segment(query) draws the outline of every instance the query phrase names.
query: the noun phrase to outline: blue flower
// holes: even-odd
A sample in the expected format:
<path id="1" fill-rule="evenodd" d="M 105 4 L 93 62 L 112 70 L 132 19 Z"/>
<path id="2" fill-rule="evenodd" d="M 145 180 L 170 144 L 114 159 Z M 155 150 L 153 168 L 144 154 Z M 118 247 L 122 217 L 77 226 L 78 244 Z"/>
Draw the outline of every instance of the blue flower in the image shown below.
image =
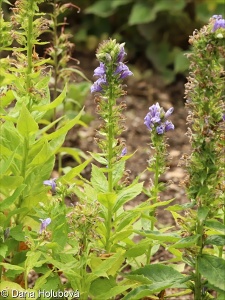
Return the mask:
<path id="1" fill-rule="evenodd" d="M 120 74 L 120 79 L 123 79 L 129 76 L 133 75 L 133 74 L 129 69 L 123 62 L 119 62 L 119 63 L 115 71 L 115 74 Z"/>
<path id="2" fill-rule="evenodd" d="M 225 114 L 223 114 L 222 119 L 224 122 L 225 120 Z"/>
<path id="3" fill-rule="evenodd" d="M 122 62 L 124 58 L 124 57 L 127 53 L 125 51 L 124 46 L 122 43 L 120 46 L 120 49 L 117 60 L 118 62 Z"/>
<path id="4" fill-rule="evenodd" d="M 47 186 L 51 186 L 52 192 L 55 193 L 56 191 L 56 181 L 55 183 L 56 178 L 52 179 L 43 181 L 43 184 Z"/>
<path id="5" fill-rule="evenodd" d="M 170 130 L 174 130 L 174 124 L 170 121 L 166 120 L 166 122 L 164 124 L 165 128 L 165 132 L 169 131 Z"/>
<path id="6" fill-rule="evenodd" d="M 91 93 L 97 92 L 101 92 L 103 89 L 102 85 L 107 85 L 106 76 L 102 76 L 104 77 L 100 77 L 98 80 L 97 79 L 91 87 Z"/>
<path id="7" fill-rule="evenodd" d="M 221 28 L 225 28 L 225 19 L 222 19 L 222 16 L 219 16 L 219 18 L 217 17 L 213 27 L 212 32 L 214 32 L 218 29 Z"/>
<path id="8" fill-rule="evenodd" d="M 222 19 L 222 15 L 213 15 L 212 18 L 215 19 Z"/>
<path id="9" fill-rule="evenodd" d="M 47 218 L 47 219 L 42 220 L 44 219 L 40 219 L 41 223 L 41 225 L 39 233 L 40 233 L 41 235 L 42 231 L 46 230 L 46 228 L 51 222 L 51 218 Z"/>
<path id="10" fill-rule="evenodd" d="M 164 124 L 161 125 L 156 127 L 156 132 L 159 134 L 163 134 L 165 129 L 163 125 Z"/>
<path id="11" fill-rule="evenodd" d="M 149 107 L 149 112 L 144 119 L 144 123 L 151 132 L 154 129 L 152 128 L 156 128 L 157 135 L 158 134 L 162 134 L 170 130 L 174 130 L 174 126 L 172 122 L 167 120 L 168 117 L 173 113 L 174 109 L 172 106 L 165 114 L 164 109 L 160 107 L 159 103 L 156 103 Z"/>
<path id="12" fill-rule="evenodd" d="M 122 157 L 126 155 L 127 153 L 127 149 L 128 148 L 124 147 L 121 152 L 121 155 L 120 156 Z"/>
<path id="13" fill-rule="evenodd" d="M 160 123 L 161 121 L 160 115 L 161 111 L 160 107 L 158 103 L 155 103 L 157 104 L 153 104 L 150 108 L 149 106 L 149 112 L 144 119 L 144 123 L 150 131 L 151 129 L 152 131 L 152 127 L 153 127 L 155 123 Z"/>
<path id="14" fill-rule="evenodd" d="M 100 66 L 95 69 L 94 72 L 94 76 L 96 76 L 100 77 L 105 75 L 106 71 L 105 64 L 101 62 L 100 61 Z"/>
<path id="15" fill-rule="evenodd" d="M 174 109 L 172 106 L 170 109 L 169 108 L 165 114 L 165 118 L 167 118 L 173 113 Z"/>

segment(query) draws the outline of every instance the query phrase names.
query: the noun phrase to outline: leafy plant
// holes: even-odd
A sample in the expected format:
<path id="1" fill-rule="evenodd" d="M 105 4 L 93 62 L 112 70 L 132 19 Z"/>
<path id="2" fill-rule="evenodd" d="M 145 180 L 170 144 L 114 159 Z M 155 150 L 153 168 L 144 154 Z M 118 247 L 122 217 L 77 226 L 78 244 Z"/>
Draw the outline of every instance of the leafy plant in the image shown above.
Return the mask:
<path id="1" fill-rule="evenodd" d="M 83 124 L 81 120 L 83 110 L 67 119 L 63 116 L 51 121 L 45 119 L 46 113 L 56 111 L 67 97 L 74 101 L 74 93 L 79 91 L 79 85 L 71 85 L 67 94 L 67 83 L 62 84 L 59 93 L 55 84 L 56 98 L 51 100 L 49 84 L 52 75 L 48 65 L 50 59 L 39 57 L 35 50 L 36 45 L 47 43 L 40 40 L 40 34 L 47 30 L 49 23 L 44 14 L 39 12 L 39 5 L 45 0 L 18 0 L 15 4 L 11 21 L 7 23 L 1 17 L 2 37 L 1 51 L 9 50 L 9 55 L 0 61 L 1 75 L 0 79 L 1 89 L 0 184 L 0 272 L 1 278 L 0 289 L 2 297 L 44 299 L 48 298 L 73 299 L 142 299 L 146 297 L 159 300 L 193 293 L 195 300 L 213 299 L 215 292 L 220 300 L 225 294 L 223 275 L 225 266 L 224 253 L 225 235 L 224 190 L 224 131 L 225 111 L 223 97 L 224 49 L 222 44 L 225 36 L 225 21 L 221 15 L 213 16 L 208 24 L 189 38 L 193 48 L 188 58 L 190 62 L 190 74 L 186 88 L 189 128 L 188 133 L 193 151 L 189 157 L 183 157 L 188 168 L 187 191 L 191 203 L 171 205 L 166 208 L 174 216 L 177 226 L 159 226 L 157 218 L 157 209 L 171 204 L 173 199 L 162 201 L 161 192 L 167 187 L 158 180 L 167 171 L 167 145 L 166 132 L 175 129 L 169 118 L 174 108 L 165 111 L 158 103 L 151 105 L 144 121 L 150 136 L 152 153 L 145 171 L 153 172 L 153 183 L 145 189 L 139 175 L 131 182 L 126 167 L 130 157 L 125 142 L 121 137 L 125 122 L 123 112 L 126 105 L 123 97 L 126 93 L 124 79 L 133 75 L 124 61 L 126 56 L 124 45 L 110 39 L 100 44 L 96 55 L 100 65 L 93 71 L 96 78 L 90 89 L 95 95 L 96 108 L 102 122 L 97 131 L 95 139 L 100 152 L 89 152 L 91 158 L 77 154 L 78 150 L 62 146 L 68 131 L 76 125 Z M 56 154 L 67 152 L 77 160 L 77 166 L 68 168 L 57 178 L 50 178 L 54 167 Z M 173 255 L 172 259 L 155 263 L 152 256 L 162 248 Z M 148 199 L 130 209 L 126 209 L 125 204 L 134 199 L 143 192 Z M 82 172 L 92 160 L 90 180 L 83 178 Z M 32 272 L 38 277 L 30 285 L 28 279 Z M 12 47 L 13 38 L 17 42 L 16 47 Z M 190 275 L 185 268 L 185 264 L 189 265 Z M 165 1 L 159 1 L 162 6 L 167 7 Z M 86 97 L 81 91 L 78 97 Z M 60 59 L 67 55 L 66 50 Z"/>

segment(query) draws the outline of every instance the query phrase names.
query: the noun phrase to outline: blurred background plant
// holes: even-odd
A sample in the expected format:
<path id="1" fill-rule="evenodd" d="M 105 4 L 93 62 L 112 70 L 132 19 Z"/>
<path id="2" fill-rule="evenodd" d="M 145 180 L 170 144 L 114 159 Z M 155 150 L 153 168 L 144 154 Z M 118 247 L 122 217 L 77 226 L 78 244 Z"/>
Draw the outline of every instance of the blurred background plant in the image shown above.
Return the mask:
<path id="1" fill-rule="evenodd" d="M 116 38 L 118 42 L 125 42 L 127 50 L 129 54 L 129 62 L 144 70 L 145 77 L 151 75 L 150 69 L 156 71 L 165 84 L 170 84 L 179 76 L 185 77 L 188 66 L 188 62 L 186 58 L 183 54 L 189 51 L 189 46 L 187 41 L 189 35 L 194 29 L 199 28 L 214 14 L 218 14 L 224 11 L 224 0 L 129 0 L 79 0 L 75 2 L 81 9 L 81 13 L 76 19 L 76 24 L 73 23 L 75 13 L 67 12 L 67 16 L 70 24 L 74 24 L 74 27 L 70 29 L 75 33 L 73 38 L 77 44 L 76 50 L 89 53 L 95 51 L 98 44 L 102 40 L 109 38 Z"/>

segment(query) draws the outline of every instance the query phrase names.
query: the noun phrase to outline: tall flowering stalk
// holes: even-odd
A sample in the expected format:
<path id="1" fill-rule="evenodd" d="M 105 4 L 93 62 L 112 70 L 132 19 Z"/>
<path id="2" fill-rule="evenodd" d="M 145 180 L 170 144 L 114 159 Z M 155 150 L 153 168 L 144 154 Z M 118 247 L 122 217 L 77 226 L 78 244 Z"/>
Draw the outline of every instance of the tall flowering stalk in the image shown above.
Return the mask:
<path id="1" fill-rule="evenodd" d="M 220 16 L 213 16 L 208 25 L 203 27 L 200 31 L 195 30 L 189 41 L 192 46 L 192 53 L 188 56 L 190 61 L 190 73 L 186 87 L 186 105 L 189 111 L 188 122 L 189 126 L 188 133 L 193 150 L 189 158 L 189 167 L 188 165 L 189 179 L 187 185 L 188 194 L 193 204 L 196 208 L 196 219 L 192 221 L 192 225 L 188 235 L 197 237 L 197 249 L 194 250 L 196 258 L 194 264 L 195 273 L 194 280 L 195 286 L 194 288 L 195 300 L 206 299 L 206 294 L 203 281 L 204 273 L 203 260 L 208 258 L 214 261 L 214 257 L 203 256 L 207 253 L 205 245 L 210 243 L 207 240 L 207 230 L 204 225 L 211 219 L 222 221 L 221 210 L 224 214 L 224 192 L 222 191 L 224 184 L 225 169 L 224 158 L 224 133 L 223 129 L 224 119 L 224 103 L 223 99 L 224 85 L 224 68 L 221 62 L 221 58 L 225 58 L 224 42 L 225 34 L 225 20 Z M 208 280 L 214 280 L 212 275 Z M 219 256 L 222 257 L 222 252 Z"/>
<path id="2" fill-rule="evenodd" d="M 123 130 L 121 123 L 123 119 L 121 112 L 123 107 L 123 103 L 117 106 L 116 105 L 116 100 L 121 96 L 125 94 L 122 84 L 123 79 L 133 74 L 126 65 L 122 62 L 126 54 L 124 48 L 124 44 L 119 44 L 114 40 L 109 40 L 103 42 L 98 48 L 96 56 L 101 65 L 94 70 L 94 75 L 98 78 L 91 87 L 91 93 L 98 92 L 99 96 L 95 97 L 98 104 L 98 112 L 106 123 L 100 128 L 99 133 L 104 138 L 98 141 L 100 147 L 106 155 L 108 171 L 108 191 L 113 192 L 112 172 L 112 168 L 117 156 L 121 153 L 122 145 L 118 143 L 117 138 Z"/>
<path id="3" fill-rule="evenodd" d="M 144 123 L 147 127 L 150 132 L 150 137 L 152 142 L 151 144 L 151 148 L 154 149 L 154 153 L 153 157 L 149 161 L 148 170 L 154 174 L 154 178 L 153 183 L 148 194 L 152 202 L 152 204 L 156 204 L 160 199 L 159 194 L 162 190 L 164 186 L 158 182 L 161 175 L 165 172 L 166 168 L 166 156 L 167 158 L 166 139 L 165 134 L 167 131 L 174 130 L 174 126 L 172 122 L 167 119 L 172 114 L 174 109 L 172 107 L 166 112 L 160 106 L 158 102 L 150 107 L 148 113 L 144 119 Z M 155 209 L 149 212 L 149 216 L 151 217 L 151 221 L 150 230 L 154 230 L 155 220 L 154 216 L 155 214 Z M 152 246 L 150 245 L 147 255 L 147 265 L 150 261 Z"/>
<path id="4" fill-rule="evenodd" d="M 124 44 L 119 44 L 114 40 L 110 39 L 102 43 L 97 50 L 97 58 L 100 64 L 94 71 L 94 76 L 98 78 L 91 87 L 91 93 L 98 93 L 95 99 L 97 106 L 97 112 L 105 122 L 100 127 L 98 132 L 99 136 L 96 138 L 99 146 L 102 152 L 101 155 L 103 159 L 99 161 L 105 165 L 105 170 L 108 175 L 108 193 L 113 193 L 114 189 L 113 171 L 115 170 L 116 162 L 121 158 L 121 152 L 125 153 L 124 144 L 119 141 L 118 137 L 124 129 L 122 122 L 124 118 L 121 113 L 125 105 L 122 101 L 117 105 L 117 99 L 125 94 L 122 84 L 124 78 L 132 75 L 132 73 L 123 61 L 126 54 L 124 48 Z M 108 207 L 106 242 L 106 251 L 110 251 L 110 238 L 112 226 L 112 212 L 110 207 Z"/>

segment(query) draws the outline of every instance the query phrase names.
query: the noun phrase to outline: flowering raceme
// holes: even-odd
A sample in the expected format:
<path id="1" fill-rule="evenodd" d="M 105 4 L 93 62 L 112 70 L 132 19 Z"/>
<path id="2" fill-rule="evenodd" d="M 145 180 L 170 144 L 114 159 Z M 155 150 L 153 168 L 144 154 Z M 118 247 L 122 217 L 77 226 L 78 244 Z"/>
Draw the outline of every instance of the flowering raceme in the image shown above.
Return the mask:
<path id="1" fill-rule="evenodd" d="M 156 103 L 149 107 L 149 112 L 144 119 L 144 123 L 151 132 L 155 127 L 157 134 L 162 134 L 170 130 L 174 130 L 174 126 L 172 122 L 167 120 L 168 117 L 172 114 L 174 110 L 172 106 L 165 114 L 164 109 L 160 107 L 159 103 Z"/>
<path id="2" fill-rule="evenodd" d="M 126 54 L 124 48 L 124 44 L 117 44 L 115 40 L 104 41 L 100 48 L 101 51 L 97 51 L 101 54 L 97 54 L 98 59 L 101 65 L 94 70 L 94 76 L 98 77 L 98 78 L 91 87 L 91 93 L 97 92 L 104 93 L 104 89 L 112 78 L 113 77 L 117 80 L 119 86 L 121 80 L 129 76 L 133 75 L 133 74 L 126 65 L 122 62 Z"/>

